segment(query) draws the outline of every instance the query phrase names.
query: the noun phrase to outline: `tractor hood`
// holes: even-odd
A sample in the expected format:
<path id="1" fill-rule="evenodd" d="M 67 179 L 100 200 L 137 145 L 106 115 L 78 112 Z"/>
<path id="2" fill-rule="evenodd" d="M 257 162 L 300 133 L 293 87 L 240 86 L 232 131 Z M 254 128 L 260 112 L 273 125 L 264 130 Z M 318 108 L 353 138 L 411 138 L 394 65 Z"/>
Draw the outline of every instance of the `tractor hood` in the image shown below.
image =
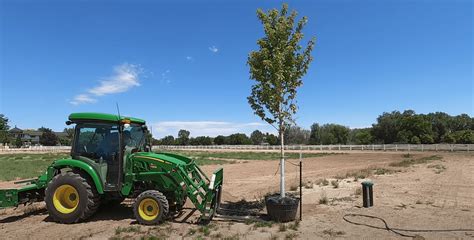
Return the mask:
<path id="1" fill-rule="evenodd" d="M 144 152 L 134 153 L 133 157 L 136 158 L 140 159 L 156 161 L 175 165 L 186 165 L 192 162 L 193 160 L 189 158 L 180 155 L 168 153 L 158 153 Z"/>

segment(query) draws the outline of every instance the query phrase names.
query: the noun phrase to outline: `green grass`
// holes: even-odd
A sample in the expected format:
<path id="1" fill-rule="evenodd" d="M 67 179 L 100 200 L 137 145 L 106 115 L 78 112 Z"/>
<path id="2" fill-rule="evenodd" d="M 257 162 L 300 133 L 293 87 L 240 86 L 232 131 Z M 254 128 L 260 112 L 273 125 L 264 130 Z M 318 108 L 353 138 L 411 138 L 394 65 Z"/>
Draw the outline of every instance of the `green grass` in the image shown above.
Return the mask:
<path id="1" fill-rule="evenodd" d="M 219 152 L 197 151 L 162 151 L 176 154 L 183 155 L 195 160 L 200 165 L 215 164 L 219 164 L 232 163 L 236 160 L 276 160 L 280 159 L 280 153 L 276 152 L 237 152 L 239 151 L 231 152 Z M 305 158 L 321 157 L 330 155 L 339 154 L 337 153 L 306 153 L 301 156 Z M 299 159 L 299 153 L 286 153 L 286 159 L 292 160 L 293 159 Z"/>
<path id="2" fill-rule="evenodd" d="M 51 163 L 55 160 L 68 157 L 68 154 L 60 153 L 46 153 L 42 154 L 4 154 L 0 155 L 0 181 L 8 181 L 17 179 L 21 179 L 37 177 L 42 174 Z M 275 160 L 279 159 L 279 153 L 275 152 L 216 152 L 194 151 L 173 151 L 171 152 L 189 157 L 195 160 L 198 165 L 223 164 L 230 164 L 235 163 L 235 160 Z M 319 157 L 336 154 L 338 153 L 306 153 L 302 155 L 305 158 Z M 299 159 L 299 153 L 286 153 L 287 159 Z"/>
<path id="3" fill-rule="evenodd" d="M 68 155 L 63 153 L 59 154 L 55 153 L 48 153 L 44 154 L 4 154 L 0 155 L 0 175 L 0 180 L 5 181 L 37 177 L 42 174 L 51 163 L 55 160 L 63 158 L 68 157 Z"/>

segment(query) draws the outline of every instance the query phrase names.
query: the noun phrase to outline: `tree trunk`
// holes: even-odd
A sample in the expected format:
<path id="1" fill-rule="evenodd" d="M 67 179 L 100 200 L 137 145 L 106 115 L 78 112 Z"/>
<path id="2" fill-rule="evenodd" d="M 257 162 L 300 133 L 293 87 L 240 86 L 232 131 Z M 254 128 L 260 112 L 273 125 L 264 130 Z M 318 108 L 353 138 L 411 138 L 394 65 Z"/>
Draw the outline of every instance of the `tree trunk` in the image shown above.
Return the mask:
<path id="1" fill-rule="evenodd" d="M 280 166 L 280 194 L 281 198 L 284 198 L 285 196 L 285 172 L 284 145 L 284 133 L 283 128 L 280 123 L 280 144 L 281 142 L 280 149 L 281 153 Z"/>

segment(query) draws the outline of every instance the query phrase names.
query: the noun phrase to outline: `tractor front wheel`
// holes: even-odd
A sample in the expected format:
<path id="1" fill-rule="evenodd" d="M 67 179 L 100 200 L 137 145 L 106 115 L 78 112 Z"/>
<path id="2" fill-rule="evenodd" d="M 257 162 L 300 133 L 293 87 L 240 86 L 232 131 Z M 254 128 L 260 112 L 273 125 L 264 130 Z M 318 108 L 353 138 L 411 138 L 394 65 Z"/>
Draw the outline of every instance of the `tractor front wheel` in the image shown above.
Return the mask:
<path id="1" fill-rule="evenodd" d="M 169 210 L 169 204 L 165 196 L 161 192 L 154 190 L 149 190 L 140 194 L 137 198 L 134 204 L 133 209 L 135 217 L 140 224 L 147 225 L 155 225 L 163 221 L 167 217 Z"/>
<path id="2" fill-rule="evenodd" d="M 72 172 L 66 172 L 55 176 L 49 183 L 45 191 L 45 198 L 46 206 L 50 216 L 52 217 L 54 221 L 62 223 L 75 223 L 86 219 L 95 213 L 99 205 L 100 198 L 94 186 L 93 186 L 83 177 L 79 174 Z"/>

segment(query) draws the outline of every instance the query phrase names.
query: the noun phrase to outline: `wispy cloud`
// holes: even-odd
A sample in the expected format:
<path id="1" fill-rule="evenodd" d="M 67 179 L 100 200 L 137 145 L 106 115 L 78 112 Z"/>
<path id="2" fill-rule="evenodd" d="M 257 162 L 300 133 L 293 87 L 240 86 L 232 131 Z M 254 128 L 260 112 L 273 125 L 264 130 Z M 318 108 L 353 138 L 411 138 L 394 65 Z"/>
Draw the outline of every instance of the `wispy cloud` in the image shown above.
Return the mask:
<path id="1" fill-rule="evenodd" d="M 168 76 L 168 75 L 171 71 L 169 69 L 167 70 L 162 73 L 161 74 L 161 78 L 162 76 L 161 81 L 163 82 L 170 83 L 171 81 Z"/>
<path id="2" fill-rule="evenodd" d="M 186 60 L 189 61 L 193 61 L 194 60 L 192 56 L 186 56 Z"/>
<path id="3" fill-rule="evenodd" d="M 99 85 L 87 90 L 87 93 L 83 93 L 76 96 L 74 98 L 70 103 L 74 105 L 77 105 L 85 103 L 93 103 L 97 102 L 96 97 L 112 94 L 120 93 L 125 92 L 134 87 L 140 86 L 139 78 L 143 71 L 143 70 L 140 66 L 132 64 L 125 63 L 114 67 L 114 74 L 101 80 Z"/>
<path id="4" fill-rule="evenodd" d="M 140 86 L 139 79 L 139 75 L 142 70 L 137 65 L 129 64 L 122 64 L 114 68 L 114 75 L 111 76 L 101 81 L 100 85 L 89 90 L 89 93 L 99 96 L 110 94 L 125 92 L 131 88 L 136 86 Z"/>
<path id="5" fill-rule="evenodd" d="M 208 48 L 211 52 L 216 53 L 220 50 L 215 46 L 212 46 Z"/>
<path id="6" fill-rule="evenodd" d="M 74 105 L 77 105 L 85 103 L 95 103 L 97 100 L 86 94 L 80 94 L 74 97 L 74 98 L 70 103 Z"/>
<path id="7" fill-rule="evenodd" d="M 227 135 L 235 133 L 245 133 L 248 135 L 253 131 L 257 129 L 267 132 L 273 132 L 272 128 L 267 124 L 260 123 L 256 122 L 246 123 L 239 123 L 220 121 L 164 121 L 153 124 L 153 131 L 157 136 L 162 137 L 168 135 L 172 135 L 176 136 L 180 129 L 184 129 L 189 130 L 192 136 L 210 136 L 214 137 L 218 135 Z"/>

